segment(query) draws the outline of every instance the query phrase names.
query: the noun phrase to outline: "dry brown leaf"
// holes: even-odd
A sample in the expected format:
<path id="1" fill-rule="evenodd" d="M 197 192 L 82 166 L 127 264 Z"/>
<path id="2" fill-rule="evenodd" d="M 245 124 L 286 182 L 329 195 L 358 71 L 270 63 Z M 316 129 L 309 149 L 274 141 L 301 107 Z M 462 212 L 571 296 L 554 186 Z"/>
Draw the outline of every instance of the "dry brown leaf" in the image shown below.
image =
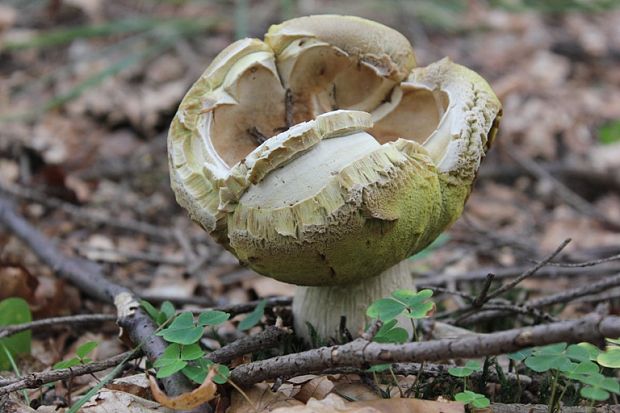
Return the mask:
<path id="1" fill-rule="evenodd" d="M 191 297 L 195 294 L 198 284 L 198 280 L 194 277 L 185 278 L 183 268 L 164 265 L 160 265 L 156 271 L 148 288 L 143 291 L 145 295 L 173 297 L 182 298 Z"/>
<path id="2" fill-rule="evenodd" d="M 203 383 L 197 388 L 190 392 L 173 397 L 168 397 L 160 388 L 156 380 L 153 376 L 149 376 L 150 388 L 155 400 L 164 406 L 176 410 L 189 410 L 197 407 L 214 399 L 217 391 L 217 385 L 211 380 L 217 372 L 215 368 L 211 368 Z"/>
<path id="3" fill-rule="evenodd" d="M 295 397 L 296 399 L 306 403 L 309 399 L 314 398 L 320 400 L 326 397 L 334 389 L 335 385 L 328 377 L 324 376 L 320 376 L 313 379 L 307 382 L 302 385 L 300 390 Z"/>
<path id="4" fill-rule="evenodd" d="M 33 413 L 36 411 L 31 408 L 30 407 L 16 401 L 12 400 L 9 400 L 1 406 L 3 409 L 3 413 Z"/>
<path id="5" fill-rule="evenodd" d="M 120 254 L 115 250 L 116 248 L 113 240 L 106 236 L 99 234 L 92 234 L 83 244 L 80 249 L 80 252 L 83 256 L 92 261 L 100 261 L 118 263 L 126 262 L 126 258 Z"/>
<path id="6" fill-rule="evenodd" d="M 339 412 L 362 413 L 464 413 L 464 405 L 460 403 L 450 402 L 448 403 L 428 400 L 408 399 L 402 399 L 398 398 L 373 400 L 357 402 L 347 402 L 342 398 L 334 394 L 331 394 L 322 400 L 310 399 L 306 405 L 290 408 L 278 408 L 271 413 L 328 413 Z"/>
<path id="7" fill-rule="evenodd" d="M 144 374 L 136 374 L 130 376 L 118 378 L 106 385 L 108 389 L 125 392 L 142 398 L 149 399 L 153 397 L 150 391 L 150 382 Z"/>
<path id="8" fill-rule="evenodd" d="M 38 277 L 39 284 L 35 292 L 35 297 L 34 302 L 37 303 L 31 307 L 35 318 L 46 318 L 61 315 L 74 314 L 79 313 L 81 305 L 81 300 L 79 291 L 74 287 L 67 284 L 64 280 L 50 277 Z"/>
<path id="9" fill-rule="evenodd" d="M 295 406 L 303 406 L 304 404 L 293 397 L 297 389 L 291 385 L 284 385 L 279 388 L 277 392 L 272 392 L 268 383 L 260 383 L 253 386 L 245 391 L 247 399 L 237 391 L 233 392 L 231 396 L 231 404 L 226 413 L 245 413 L 268 412 L 278 409 L 285 409 L 282 411 L 287 411 Z"/>
<path id="10" fill-rule="evenodd" d="M 428 400 L 412 399 L 379 399 L 365 402 L 353 402 L 348 405 L 354 408 L 367 407 L 375 408 L 378 412 L 389 413 L 464 413 L 465 409 L 463 403 L 451 402 L 444 402 Z M 358 410 L 350 410 L 353 412 L 358 412 Z"/>
<path id="11" fill-rule="evenodd" d="M 293 377 L 288 379 L 287 382 L 295 384 L 301 384 L 306 383 L 318 377 L 320 377 L 314 374 L 306 374 L 308 375 L 304 375 Z"/>
<path id="12" fill-rule="evenodd" d="M 347 383 L 348 382 L 337 383 L 333 391 L 339 395 L 344 397 L 349 400 L 361 401 L 374 400 L 378 397 L 377 393 L 368 386 L 358 381 Z"/>
<path id="13" fill-rule="evenodd" d="M 129 393 L 113 390 L 102 390 L 84 405 L 80 411 L 83 413 L 110 413 L 114 412 L 135 413 L 147 413 L 151 412 L 162 413 L 175 413 L 172 409 L 162 406 L 158 403 L 144 399 Z"/>
<path id="14" fill-rule="evenodd" d="M 33 302 L 34 296 L 36 289 L 39 284 L 37 278 L 32 275 L 27 269 L 20 265 L 7 265 L 5 266 L 0 266 L 0 284 L 2 287 L 0 290 L 0 300 L 9 297 L 20 297 L 29 302 Z"/>

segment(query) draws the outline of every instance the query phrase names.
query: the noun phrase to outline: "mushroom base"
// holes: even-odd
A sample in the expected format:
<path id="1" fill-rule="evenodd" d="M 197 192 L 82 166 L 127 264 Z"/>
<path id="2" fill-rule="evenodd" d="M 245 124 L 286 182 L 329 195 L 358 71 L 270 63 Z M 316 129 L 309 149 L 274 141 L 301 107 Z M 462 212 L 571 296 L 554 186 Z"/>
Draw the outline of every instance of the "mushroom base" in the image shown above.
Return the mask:
<path id="1" fill-rule="evenodd" d="M 398 289 L 414 289 L 414 284 L 408 260 L 404 260 L 377 276 L 358 281 L 354 284 L 350 285 L 319 287 L 297 287 L 293 303 L 294 324 L 296 333 L 305 340 L 310 342 L 310 333 L 307 323 L 311 324 L 320 338 L 325 339 L 332 337 L 339 337 L 341 315 L 346 317 L 346 327 L 354 338 L 359 337 L 363 332 L 370 320 L 366 315 L 367 308 L 374 301 L 381 298 L 389 297 L 392 292 Z M 399 320 L 399 326 L 406 329 L 412 334 L 410 321 L 406 320 Z"/>

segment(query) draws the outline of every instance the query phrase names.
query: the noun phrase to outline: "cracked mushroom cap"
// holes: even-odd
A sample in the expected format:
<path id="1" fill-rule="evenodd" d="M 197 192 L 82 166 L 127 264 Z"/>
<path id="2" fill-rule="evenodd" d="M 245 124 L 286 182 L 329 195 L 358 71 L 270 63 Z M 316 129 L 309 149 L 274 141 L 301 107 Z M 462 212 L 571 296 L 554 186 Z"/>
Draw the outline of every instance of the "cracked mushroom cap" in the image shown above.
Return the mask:
<path id="1" fill-rule="evenodd" d="M 235 42 L 220 53 L 185 96 L 172 123 L 168 139 L 171 182 L 178 201 L 200 225 L 243 262 L 261 274 L 299 285 L 337 285 L 376 275 L 425 247 L 460 216 L 481 161 L 496 134 L 502 107 L 487 82 L 471 70 L 445 59 L 417 69 L 411 44 L 399 33 L 378 23 L 350 16 L 312 16 L 295 19 L 271 27 L 264 40 L 246 39 Z"/>

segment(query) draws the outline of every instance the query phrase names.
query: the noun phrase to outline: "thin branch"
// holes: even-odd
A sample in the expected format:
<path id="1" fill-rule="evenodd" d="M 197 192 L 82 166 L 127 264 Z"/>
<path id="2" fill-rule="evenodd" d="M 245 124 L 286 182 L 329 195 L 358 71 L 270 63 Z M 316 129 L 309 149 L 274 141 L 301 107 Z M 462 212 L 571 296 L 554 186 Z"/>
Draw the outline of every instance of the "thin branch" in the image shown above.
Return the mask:
<path id="1" fill-rule="evenodd" d="M 534 266 L 528 269 L 523 272 L 513 280 L 484 295 L 484 297 L 477 302 L 473 301 L 469 306 L 452 311 L 449 311 L 437 316 L 441 318 L 449 317 L 453 314 L 460 314 L 455 323 L 459 323 L 471 316 L 472 313 L 479 311 L 484 304 L 498 297 L 513 288 L 521 282 L 534 274 L 557 256 L 569 243 L 571 239 L 567 239 L 562 242 L 558 248 Z M 510 305 L 506 310 L 510 309 L 513 312 L 523 313 L 527 314 L 533 311 Z M 485 282 L 485 288 L 489 288 L 492 281 L 496 275 L 490 277 L 488 273 Z M 543 314 L 538 314 L 545 319 L 551 319 L 550 317 Z"/>
<path id="2" fill-rule="evenodd" d="M 239 339 L 208 354 L 206 358 L 217 363 L 226 363 L 240 356 L 262 350 L 275 347 L 279 345 L 284 337 L 293 333 L 291 330 L 276 326 L 269 326 L 262 331 L 256 334 Z"/>
<path id="3" fill-rule="evenodd" d="M 361 336 L 364 340 L 368 341 L 372 341 L 383 325 L 383 323 L 380 319 L 376 319 Z"/>
<path id="4" fill-rule="evenodd" d="M 577 320 L 565 321 L 532 327 L 509 330 L 491 334 L 467 336 L 461 338 L 399 344 L 381 344 L 359 339 L 340 346 L 324 347 L 294 354 L 272 358 L 239 366 L 231 372 L 231 378 L 239 385 L 247 386 L 265 380 L 322 372 L 326 370 L 341 367 L 367 368 L 369 365 L 399 362 L 429 362 L 453 358 L 471 358 L 508 353 L 529 347 L 561 342 L 576 343 L 584 341 L 599 344 L 607 337 L 620 336 L 620 317 L 612 316 L 603 317 L 597 314 L 592 314 Z"/>
<path id="5" fill-rule="evenodd" d="M 566 239 L 561 243 L 559 247 L 533 267 L 526 271 L 520 275 L 514 280 L 506 284 L 487 294 L 484 302 L 488 302 L 489 300 L 497 297 L 512 289 L 522 281 L 529 277 L 535 273 L 540 269 L 546 265 L 552 260 L 570 243 L 571 239 Z"/>
<path id="6" fill-rule="evenodd" d="M 539 308 L 561 303 L 565 303 L 581 297 L 598 293 L 620 285 L 620 274 L 610 277 L 609 277 L 597 282 L 587 285 L 578 287 L 545 297 L 529 300 L 526 305 L 533 308 Z"/>
<path id="7" fill-rule="evenodd" d="M 114 315 L 106 314 L 88 314 L 84 315 L 78 315 L 62 317 L 56 317 L 38 320 L 32 322 L 21 324 L 11 325 L 0 328 L 0 339 L 4 338 L 17 333 L 28 330 L 33 330 L 47 328 L 58 325 L 74 325 L 94 323 L 99 323 L 107 321 L 114 321 L 118 318 Z"/>
<path id="8" fill-rule="evenodd" d="M 167 344 L 163 339 L 155 334 L 157 327 L 147 313 L 140 308 L 137 297 L 132 291 L 125 287 L 112 282 L 105 277 L 100 267 L 92 262 L 83 259 L 66 256 L 47 238 L 29 223 L 14 210 L 9 200 L 3 197 L 0 192 L 0 225 L 4 226 L 16 236 L 36 254 L 42 262 L 46 264 L 60 277 L 69 281 L 86 294 L 101 301 L 115 304 L 118 312 L 117 322 L 122 329 L 126 331 L 131 341 L 136 344 L 140 344 L 142 349 L 149 359 L 153 361 L 163 354 Z M 179 373 L 162 380 L 166 391 L 172 395 L 177 395 L 191 390 L 191 385 L 187 379 Z"/>
<path id="9" fill-rule="evenodd" d="M 421 371 L 423 375 L 432 377 L 445 376 L 445 379 L 454 378 L 453 376 L 448 376 L 448 370 L 455 365 L 424 363 L 393 363 L 391 366 L 393 372 L 398 375 L 408 376 L 409 375 L 418 375 Z M 336 367 L 338 368 L 329 369 L 323 372 L 325 374 L 359 374 L 368 373 L 365 369 L 345 367 Z M 527 386 L 533 382 L 532 378 L 523 374 L 518 375 L 514 373 L 507 372 L 503 374 L 507 380 L 514 383 L 518 381 L 523 385 Z M 490 374 L 486 377 L 491 381 L 498 382 L 499 378 L 496 372 L 489 372 Z M 482 374 L 482 372 L 474 372 L 470 377 L 477 380 Z"/>
<path id="10" fill-rule="evenodd" d="M 457 274 L 444 275 L 437 273 L 426 274 L 421 276 L 416 279 L 416 288 L 420 285 L 431 286 L 438 286 L 453 282 L 477 282 L 485 280 L 489 272 L 493 272 L 495 276 L 495 281 L 516 278 L 531 268 L 528 266 L 518 266 L 514 267 L 476 270 Z M 562 277 L 593 276 L 602 276 L 614 274 L 620 272 L 620 263 L 613 262 L 594 267 L 582 268 L 565 268 L 557 266 L 549 266 L 540 269 L 529 277 L 536 278 L 552 279 Z"/>
<path id="11" fill-rule="evenodd" d="M 554 266 L 572 268 L 580 268 L 594 266 L 609 262 L 616 261 L 620 260 L 620 254 L 612 256 L 595 260 L 587 261 L 576 263 L 560 263 L 550 262 L 549 265 Z"/>
<path id="12" fill-rule="evenodd" d="M 482 289 L 479 294 L 473 301 L 472 305 L 475 307 L 481 307 L 484 303 L 488 301 L 487 298 L 488 294 L 491 284 L 495 277 L 494 273 L 489 273 L 486 279 Z"/>
<path id="13" fill-rule="evenodd" d="M 492 403 L 490 407 L 493 413 L 547 413 L 549 408 L 548 405 L 536 404 L 518 404 L 516 403 L 512 404 Z M 571 406 L 561 406 L 558 411 L 561 413 L 617 413 L 620 409 L 620 405 L 605 404 L 599 407 Z"/>
<path id="14" fill-rule="evenodd" d="M 0 396 L 23 389 L 32 388 L 38 388 L 45 384 L 74 377 L 93 373 L 117 366 L 121 362 L 131 355 L 130 360 L 135 359 L 141 356 L 141 352 L 136 352 L 132 355 L 131 351 L 119 354 L 108 359 L 74 367 L 47 371 L 43 372 L 32 373 L 22 377 L 0 380 Z"/>
<path id="15" fill-rule="evenodd" d="M 416 285 L 416 289 L 429 289 L 436 293 L 444 294 L 448 295 L 452 295 L 463 298 L 471 303 L 476 299 L 473 295 L 460 291 L 447 288 L 439 287 L 431 285 Z"/>
<path id="16" fill-rule="evenodd" d="M 539 310 L 526 305 L 496 304 L 488 303 L 480 307 L 480 312 L 472 315 L 473 314 L 464 315 L 456 319 L 453 324 L 458 325 L 469 324 L 485 321 L 492 318 L 496 318 L 498 315 L 505 316 L 511 313 L 515 313 L 532 317 L 537 321 L 557 321 L 557 318 Z M 483 317 L 484 314 L 494 315 L 491 317 Z M 479 313 L 482 317 L 476 317 Z"/>
<path id="17" fill-rule="evenodd" d="M 541 308 L 558 304 L 566 303 L 582 297 L 599 293 L 620 286 L 620 274 L 619 274 L 585 286 L 581 286 L 555 294 L 530 300 L 519 306 L 525 310 L 536 311 Z M 482 310 L 490 310 L 467 316 L 457 320 L 459 324 L 473 324 L 508 315 L 508 311 L 499 311 L 498 307 L 493 309 L 485 306 Z"/>
<path id="18" fill-rule="evenodd" d="M 262 300 L 257 300 L 246 303 L 227 305 L 217 307 L 196 309 L 191 311 L 196 314 L 211 310 L 216 310 L 226 312 L 233 316 L 240 314 L 248 313 L 254 310 L 256 307 Z M 277 297 L 266 298 L 266 303 L 265 308 L 284 307 L 291 306 L 293 298 L 286 296 L 275 296 Z"/>

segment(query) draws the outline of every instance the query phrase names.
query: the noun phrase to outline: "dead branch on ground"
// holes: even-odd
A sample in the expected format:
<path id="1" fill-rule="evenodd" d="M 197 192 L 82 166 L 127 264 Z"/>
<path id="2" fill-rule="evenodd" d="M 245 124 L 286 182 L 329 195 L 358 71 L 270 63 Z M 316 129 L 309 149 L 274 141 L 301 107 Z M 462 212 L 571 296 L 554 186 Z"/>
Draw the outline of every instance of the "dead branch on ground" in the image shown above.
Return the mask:
<path id="1" fill-rule="evenodd" d="M 573 343 L 584 342 L 599 344 L 607 337 L 620 336 L 620 317 L 592 314 L 577 320 L 564 321 L 532 327 L 514 329 L 501 332 L 482 335 L 476 335 L 454 339 L 449 339 L 401 344 L 381 344 L 365 340 L 360 338 L 344 345 L 325 347 L 250 363 L 235 368 L 231 374 L 231 379 L 239 385 L 246 386 L 266 380 L 291 377 L 305 374 L 318 373 L 338 367 L 366 368 L 376 364 L 407 362 L 429 362 L 455 358 L 472 358 L 509 353 L 525 348 L 561 342 Z"/>
<path id="2" fill-rule="evenodd" d="M 66 279 L 86 294 L 100 301 L 112 303 L 116 306 L 118 315 L 117 323 L 127 334 L 132 343 L 140 346 L 149 359 L 153 361 L 163 354 L 167 344 L 163 339 L 155 334 L 157 326 L 145 311 L 141 309 L 137 296 L 127 288 L 112 282 L 105 277 L 100 267 L 94 263 L 80 258 L 69 257 L 62 253 L 53 243 L 15 211 L 11 203 L 5 194 L 0 193 L 0 225 L 4 226 L 16 236 L 36 254 L 42 262 L 49 266 L 59 277 Z M 168 394 L 177 395 L 190 391 L 192 387 L 188 380 L 179 373 L 161 380 Z"/>

